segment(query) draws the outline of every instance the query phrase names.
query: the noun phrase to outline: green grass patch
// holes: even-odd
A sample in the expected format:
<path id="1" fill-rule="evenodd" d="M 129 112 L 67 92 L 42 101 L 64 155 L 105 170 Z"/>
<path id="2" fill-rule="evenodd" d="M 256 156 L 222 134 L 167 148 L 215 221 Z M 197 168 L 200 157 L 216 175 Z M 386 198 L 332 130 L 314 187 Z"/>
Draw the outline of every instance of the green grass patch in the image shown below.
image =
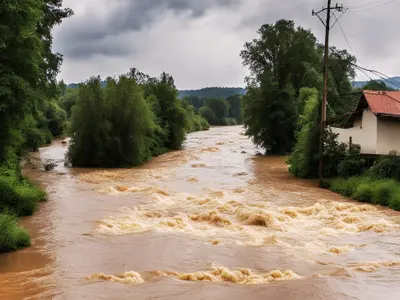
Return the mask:
<path id="1" fill-rule="evenodd" d="M 26 247 L 30 246 L 30 239 L 28 234 L 26 230 L 18 226 L 18 221 L 16 217 L 12 215 L 6 214 L 0 214 L 0 252 L 13 251 Z"/>
<path id="2" fill-rule="evenodd" d="M 2 167 L 0 167 L 0 252 L 13 251 L 26 247 L 30 245 L 30 239 L 26 230 L 18 226 L 18 218 L 16 217 L 23 216 L 32 215 L 36 209 L 39 201 L 45 200 L 46 196 L 45 192 L 24 178 L 19 170 Z"/>
<path id="3" fill-rule="evenodd" d="M 11 212 L 18 216 L 32 215 L 35 210 L 36 210 L 38 202 L 45 199 L 46 195 L 44 191 L 31 183 L 16 171 L 4 168 L 0 168 L 0 211 L 5 211 Z"/>
<path id="4" fill-rule="evenodd" d="M 388 206 L 395 210 L 400 210 L 400 182 L 390 179 L 378 179 L 367 176 L 360 176 L 356 177 L 352 177 L 348 179 L 338 178 L 329 182 L 329 189 L 342 195 L 348 197 L 350 197 L 358 201 L 386 206 Z"/>

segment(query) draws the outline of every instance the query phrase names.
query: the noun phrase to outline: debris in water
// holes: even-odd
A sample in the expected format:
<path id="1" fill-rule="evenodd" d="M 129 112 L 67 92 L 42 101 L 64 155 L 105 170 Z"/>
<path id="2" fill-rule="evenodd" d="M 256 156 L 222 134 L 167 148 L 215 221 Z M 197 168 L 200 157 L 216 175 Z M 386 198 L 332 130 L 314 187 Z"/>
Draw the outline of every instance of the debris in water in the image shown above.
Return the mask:
<path id="1" fill-rule="evenodd" d="M 232 176 L 237 177 L 242 176 L 246 176 L 249 174 L 245 172 L 238 172 L 240 173 L 236 173 Z"/>
<path id="2" fill-rule="evenodd" d="M 192 164 L 191 167 L 194 168 L 201 168 L 206 167 L 206 165 L 202 163 L 197 163 L 199 164 Z"/>

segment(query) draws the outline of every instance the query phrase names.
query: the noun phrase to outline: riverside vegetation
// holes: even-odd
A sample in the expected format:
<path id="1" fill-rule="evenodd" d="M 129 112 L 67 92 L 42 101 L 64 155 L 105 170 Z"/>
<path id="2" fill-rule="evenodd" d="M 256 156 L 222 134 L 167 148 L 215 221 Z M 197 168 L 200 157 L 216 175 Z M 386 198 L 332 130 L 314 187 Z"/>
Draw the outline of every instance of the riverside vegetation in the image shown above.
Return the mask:
<path id="1" fill-rule="evenodd" d="M 323 156 L 324 162 L 324 177 L 329 179 L 325 184 L 331 190 L 360 201 L 389 206 L 400 211 L 400 159 L 394 155 L 377 160 L 372 168 L 366 168 L 358 146 L 337 142 L 337 136 L 327 129 L 323 137 L 320 136 L 319 125 L 323 82 L 322 71 L 323 47 L 310 30 L 295 26 L 294 21 L 280 20 L 273 24 L 265 24 L 258 31 L 259 37 L 245 44 L 245 48 L 241 53 L 243 64 L 250 69 L 250 76 L 246 78 L 247 85 L 244 100 L 244 123 L 247 135 L 251 137 L 256 144 L 265 149 L 267 153 L 282 155 L 290 154 L 288 161 L 290 172 L 297 177 L 308 178 L 316 178 L 318 173 L 319 147 L 320 138 L 323 138 L 324 148 Z M 329 76 L 328 91 L 329 103 L 327 111 L 328 119 L 341 116 L 354 110 L 359 100 L 359 95 L 355 95 L 351 85 L 351 80 L 355 75 L 354 65 L 357 59 L 345 50 L 341 50 L 331 47 L 329 57 Z M 364 89 L 390 90 L 384 83 L 368 82 Z M 341 122 L 337 120 L 335 126 L 341 126 Z"/>
<path id="2" fill-rule="evenodd" d="M 62 134 L 66 125 L 66 112 L 56 103 L 59 93 L 56 82 L 56 77 L 62 61 L 62 56 L 57 53 L 52 53 L 52 37 L 51 32 L 54 26 L 61 23 L 63 19 L 70 17 L 73 13 L 69 8 L 63 8 L 61 0 L 31 0 L 27 1 L 3 1 L 0 5 L 0 63 L 0 211 L 0 251 L 14 250 L 30 245 L 30 240 L 26 231 L 18 226 L 17 217 L 21 216 L 30 215 L 35 211 L 38 201 L 45 199 L 45 193 L 22 176 L 19 159 L 27 150 L 37 150 L 40 145 L 51 142 L 53 137 Z"/>
<path id="3" fill-rule="evenodd" d="M 118 80 L 109 78 L 105 89 L 101 91 L 98 85 L 99 78 L 92 78 L 75 90 L 69 89 L 63 81 L 57 82 L 56 77 L 62 63 L 62 54 L 52 52 L 52 29 L 74 13 L 71 9 L 63 7 L 63 0 L 37 0 L 21 1 L 5 2 L 0 4 L 0 97 L 0 252 L 16 250 L 31 245 L 28 233 L 18 225 L 18 217 L 33 214 L 39 202 L 46 199 L 46 193 L 22 176 L 20 159 L 29 151 L 37 151 L 42 145 L 51 143 L 53 138 L 72 132 L 73 134 L 68 158 L 73 165 L 90 166 L 130 166 L 139 164 L 156 155 L 180 148 L 187 132 L 209 129 L 209 125 L 205 119 L 201 117 L 191 105 L 178 99 L 172 76 L 163 73 L 160 78 L 155 79 L 134 70 L 128 75 L 121 76 Z M 95 133 L 94 138 L 87 139 L 88 134 Z"/>

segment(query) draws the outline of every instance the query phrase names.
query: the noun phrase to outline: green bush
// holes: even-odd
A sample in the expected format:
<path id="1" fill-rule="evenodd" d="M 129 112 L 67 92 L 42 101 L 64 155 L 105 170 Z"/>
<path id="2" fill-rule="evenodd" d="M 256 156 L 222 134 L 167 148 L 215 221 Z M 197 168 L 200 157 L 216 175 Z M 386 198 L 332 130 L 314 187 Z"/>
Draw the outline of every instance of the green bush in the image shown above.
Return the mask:
<path id="1" fill-rule="evenodd" d="M 38 201 L 44 200 L 46 195 L 42 190 L 30 183 L 14 170 L 8 170 L 4 168 L 0 168 L 0 211 L 7 210 L 20 216 L 32 215 L 35 210 L 36 210 Z"/>
<path id="2" fill-rule="evenodd" d="M 384 206 L 388 206 L 391 198 L 398 192 L 399 192 L 399 183 L 393 180 L 388 180 L 390 181 L 384 181 L 380 183 L 377 184 L 374 189 L 373 202 L 374 204 L 378 204 Z"/>
<path id="3" fill-rule="evenodd" d="M 199 111 L 200 115 L 211 125 L 216 125 L 217 121 L 216 122 L 216 117 L 212 109 L 206 106 L 204 106 L 199 109 Z"/>
<path id="4" fill-rule="evenodd" d="M 26 247 L 30 246 L 30 239 L 28 234 L 26 230 L 18 226 L 18 222 L 17 218 L 11 215 L 7 214 L 0 214 L 0 252 L 17 250 Z"/>
<path id="5" fill-rule="evenodd" d="M 379 158 L 371 169 L 372 173 L 376 176 L 380 178 L 391 178 L 400 181 L 400 157 L 396 155 L 395 151 L 388 156 Z"/>
<path id="6" fill-rule="evenodd" d="M 236 126 L 237 124 L 237 123 L 236 119 L 232 118 L 226 118 L 224 121 L 225 124 L 223 125 L 232 126 Z"/>
<path id="7" fill-rule="evenodd" d="M 367 184 L 372 181 L 372 179 L 368 177 L 352 177 L 348 179 L 340 178 L 334 179 L 331 184 L 330 187 L 331 190 L 340 194 L 347 197 L 352 197 L 357 191 L 358 187 L 362 184 Z"/>
<path id="8" fill-rule="evenodd" d="M 361 183 L 357 188 L 354 194 L 352 195 L 353 199 L 363 202 L 366 202 L 371 203 L 373 198 L 374 190 L 373 186 L 369 184 L 365 183 Z"/>
<path id="9" fill-rule="evenodd" d="M 389 207 L 397 211 L 400 211 L 400 191 L 398 188 L 395 193 L 395 194 L 392 195 L 389 201 Z"/>
<path id="10" fill-rule="evenodd" d="M 348 179 L 340 178 L 332 180 L 329 184 L 329 189 L 333 191 L 362 202 L 366 202 L 374 204 L 378 204 L 384 206 L 388 206 L 396 210 L 400 210 L 400 183 L 394 180 L 381 179 L 365 176 L 361 176 L 359 177 L 352 177 Z"/>

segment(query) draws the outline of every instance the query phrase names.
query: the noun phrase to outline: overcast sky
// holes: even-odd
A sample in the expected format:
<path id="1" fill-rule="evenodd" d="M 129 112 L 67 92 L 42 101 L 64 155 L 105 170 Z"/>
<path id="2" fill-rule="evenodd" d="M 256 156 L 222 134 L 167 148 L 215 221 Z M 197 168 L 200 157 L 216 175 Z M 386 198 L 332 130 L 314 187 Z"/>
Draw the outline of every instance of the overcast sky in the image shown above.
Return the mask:
<path id="1" fill-rule="evenodd" d="M 255 38 L 257 29 L 264 23 L 272 23 L 282 18 L 295 20 L 296 24 L 311 29 L 319 39 L 323 41 L 324 27 L 317 18 L 311 16 L 312 9 L 319 9 L 326 4 L 327 0 L 64 0 L 64 4 L 74 10 L 75 16 L 67 20 L 54 31 L 54 50 L 64 54 L 64 63 L 59 78 L 69 83 L 83 81 L 93 75 L 112 76 L 125 73 L 133 66 L 155 77 L 163 71 L 172 74 L 179 89 L 201 88 L 208 86 L 243 86 L 247 70 L 243 67 L 239 54 L 245 42 Z M 350 49 L 338 24 L 332 29 L 331 44 L 348 50 L 357 57 L 359 65 L 380 71 L 390 76 L 400 75 L 399 33 L 400 23 L 398 16 L 400 9 L 400 0 L 345 0 L 341 2 L 349 9 L 339 21 L 351 47 Z M 365 80 L 366 76 L 360 73 L 356 79 Z"/>

